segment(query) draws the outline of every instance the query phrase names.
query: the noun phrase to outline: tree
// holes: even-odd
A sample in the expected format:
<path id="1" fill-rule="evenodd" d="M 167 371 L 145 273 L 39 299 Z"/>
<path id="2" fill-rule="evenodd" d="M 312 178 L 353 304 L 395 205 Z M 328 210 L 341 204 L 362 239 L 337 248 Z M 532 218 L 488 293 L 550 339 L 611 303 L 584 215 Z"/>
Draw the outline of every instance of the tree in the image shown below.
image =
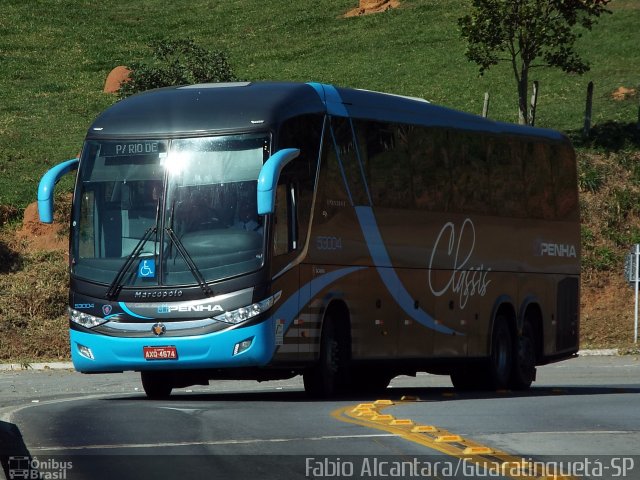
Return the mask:
<path id="1" fill-rule="evenodd" d="M 519 124 L 529 124 L 529 115 L 527 101 L 529 90 L 529 77 L 530 69 L 536 67 L 557 67 L 568 73 L 582 74 L 590 68 L 575 50 L 575 40 L 581 36 L 578 26 L 590 31 L 598 16 L 604 13 L 612 13 L 605 7 L 611 0 L 472 0 L 472 12 L 458 20 L 462 35 L 468 42 L 466 57 L 479 65 L 481 75 L 492 66 L 504 61 L 510 62 L 517 85 L 519 116 Z"/>

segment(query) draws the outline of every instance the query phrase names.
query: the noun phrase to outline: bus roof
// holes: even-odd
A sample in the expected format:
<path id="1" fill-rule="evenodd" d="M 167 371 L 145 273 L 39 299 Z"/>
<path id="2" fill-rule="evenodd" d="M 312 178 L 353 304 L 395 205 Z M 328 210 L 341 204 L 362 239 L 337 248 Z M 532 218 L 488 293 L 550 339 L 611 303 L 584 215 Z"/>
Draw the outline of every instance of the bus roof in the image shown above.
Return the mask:
<path id="1" fill-rule="evenodd" d="M 111 106 L 98 116 L 89 129 L 88 138 L 162 137 L 212 133 L 231 133 L 237 131 L 261 131 L 274 128 L 284 120 L 303 114 L 320 113 L 373 120 L 506 134 L 542 137 L 552 140 L 564 140 L 565 136 L 555 131 L 493 121 L 474 115 L 435 105 L 420 99 L 364 90 L 344 88 L 318 83 L 271 82 L 237 82 L 190 85 L 151 90 L 126 98 Z"/>
<path id="2" fill-rule="evenodd" d="M 171 136 L 214 132 L 226 132 L 256 130 L 263 130 L 287 118 L 306 113 L 324 113 L 325 109 L 317 94 L 304 83 L 233 83 L 205 84 L 162 88 L 148 91 L 126 98 L 107 109 L 94 121 L 89 130 L 88 137 L 127 137 Z"/>

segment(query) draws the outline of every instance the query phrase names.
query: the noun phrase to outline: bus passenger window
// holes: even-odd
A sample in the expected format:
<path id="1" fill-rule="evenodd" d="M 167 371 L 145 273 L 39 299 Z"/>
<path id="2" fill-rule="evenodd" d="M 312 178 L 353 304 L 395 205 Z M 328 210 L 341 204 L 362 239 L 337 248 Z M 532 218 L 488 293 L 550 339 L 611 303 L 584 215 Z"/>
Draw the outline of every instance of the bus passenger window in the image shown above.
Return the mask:
<path id="1" fill-rule="evenodd" d="M 527 206 L 527 214 L 533 218 L 540 218 L 553 220 L 556 216 L 555 209 L 556 204 L 551 162 L 549 145 L 531 142 L 526 147 L 526 160 L 523 164 L 525 179 L 524 186 L 525 184 L 524 196 Z"/>
<path id="2" fill-rule="evenodd" d="M 277 186 L 276 195 L 273 242 L 275 255 L 280 255 L 288 253 L 292 250 L 290 239 L 291 235 L 290 228 L 290 219 L 291 217 L 287 185 L 281 184 Z"/>
<path id="3" fill-rule="evenodd" d="M 363 143 L 366 147 L 366 155 L 362 155 L 368 168 L 370 193 L 373 205 L 388 208 L 411 208 L 414 202 L 412 188 L 411 172 L 405 167 L 409 162 L 409 157 L 407 143 L 408 132 L 402 130 L 402 127 L 392 124 L 385 124 L 374 122 L 359 122 L 358 131 L 364 135 Z"/>
<path id="4" fill-rule="evenodd" d="M 85 258 L 95 258 L 96 243 L 95 228 L 95 214 L 96 210 L 95 191 L 87 189 L 82 196 L 81 200 L 80 213 L 82 221 L 80 222 L 81 228 L 76 236 L 78 243 L 78 249 L 80 257 Z"/>
<path id="5" fill-rule="evenodd" d="M 575 220 L 579 219 L 579 205 L 576 187 L 577 183 L 574 154 L 570 147 L 566 145 L 553 146 L 551 153 L 553 176 L 553 180 L 555 191 L 557 218 L 563 220 Z"/>

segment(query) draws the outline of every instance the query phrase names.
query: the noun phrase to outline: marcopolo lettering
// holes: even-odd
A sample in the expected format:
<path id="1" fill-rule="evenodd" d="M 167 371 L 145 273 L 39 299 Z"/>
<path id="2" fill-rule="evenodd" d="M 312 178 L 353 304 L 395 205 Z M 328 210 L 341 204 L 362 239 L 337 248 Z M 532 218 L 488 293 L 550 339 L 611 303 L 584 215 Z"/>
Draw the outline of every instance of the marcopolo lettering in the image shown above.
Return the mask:
<path id="1" fill-rule="evenodd" d="M 158 299 L 175 298 L 179 298 L 183 296 L 183 290 L 162 290 L 160 291 L 136 291 L 134 295 L 135 299 Z"/>

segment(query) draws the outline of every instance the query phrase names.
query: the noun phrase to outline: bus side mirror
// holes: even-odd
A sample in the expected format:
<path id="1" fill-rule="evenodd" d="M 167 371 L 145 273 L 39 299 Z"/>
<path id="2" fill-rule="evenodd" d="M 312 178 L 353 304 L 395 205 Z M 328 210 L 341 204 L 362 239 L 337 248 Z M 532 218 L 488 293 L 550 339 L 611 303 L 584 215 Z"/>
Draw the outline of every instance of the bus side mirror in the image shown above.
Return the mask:
<path id="1" fill-rule="evenodd" d="M 55 185 L 61 177 L 70 171 L 78 168 L 79 158 L 74 158 L 61 163 L 55 166 L 45 173 L 41 179 L 39 185 L 37 198 L 38 202 L 38 210 L 41 223 L 53 223 L 53 204 L 54 198 L 53 194 Z"/>
<path id="2" fill-rule="evenodd" d="M 257 193 L 257 202 L 258 214 L 262 215 L 273 213 L 275 209 L 275 200 L 276 188 L 280 174 L 285 165 L 300 155 L 300 149 L 289 148 L 278 151 L 271 155 L 262 167 L 258 178 Z"/>

